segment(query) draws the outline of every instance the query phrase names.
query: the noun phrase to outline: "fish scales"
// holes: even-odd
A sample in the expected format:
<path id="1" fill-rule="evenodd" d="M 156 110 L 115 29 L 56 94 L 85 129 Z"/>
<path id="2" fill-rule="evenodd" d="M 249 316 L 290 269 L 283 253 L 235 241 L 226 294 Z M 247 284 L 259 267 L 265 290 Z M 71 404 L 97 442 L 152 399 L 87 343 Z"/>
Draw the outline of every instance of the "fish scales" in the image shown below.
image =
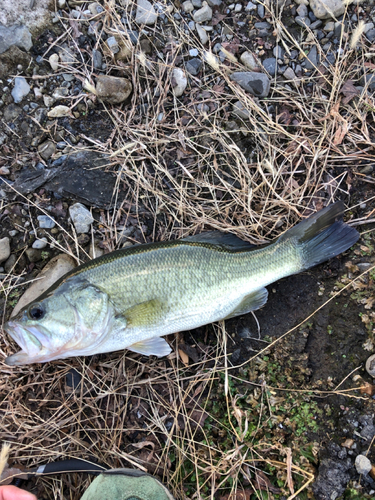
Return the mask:
<path id="1" fill-rule="evenodd" d="M 114 351 L 126 348 L 144 354 L 167 355 L 171 348 L 161 336 L 198 327 L 216 321 L 244 314 L 260 308 L 266 303 L 268 293 L 265 286 L 281 278 L 307 269 L 344 251 L 357 241 L 359 233 L 338 219 L 344 210 L 343 204 L 338 202 L 315 214 L 288 231 L 272 244 L 253 248 L 236 237 L 215 232 L 207 233 L 183 240 L 135 246 L 105 255 L 81 266 L 69 273 L 7 323 L 5 329 L 23 349 L 5 360 L 11 365 L 50 361 L 75 355 L 84 355 Z"/>

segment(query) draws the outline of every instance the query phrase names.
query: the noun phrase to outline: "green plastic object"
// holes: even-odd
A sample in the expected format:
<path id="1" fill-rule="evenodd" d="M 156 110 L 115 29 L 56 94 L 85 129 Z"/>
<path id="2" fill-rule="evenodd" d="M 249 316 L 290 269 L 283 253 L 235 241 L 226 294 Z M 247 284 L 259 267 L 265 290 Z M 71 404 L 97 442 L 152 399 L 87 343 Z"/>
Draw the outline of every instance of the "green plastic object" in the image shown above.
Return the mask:
<path id="1" fill-rule="evenodd" d="M 114 469 L 105 472 L 96 477 L 89 487 L 82 496 L 80 500 L 174 500 L 174 498 L 165 486 L 158 480 L 154 477 L 141 471 L 130 469 Z"/>

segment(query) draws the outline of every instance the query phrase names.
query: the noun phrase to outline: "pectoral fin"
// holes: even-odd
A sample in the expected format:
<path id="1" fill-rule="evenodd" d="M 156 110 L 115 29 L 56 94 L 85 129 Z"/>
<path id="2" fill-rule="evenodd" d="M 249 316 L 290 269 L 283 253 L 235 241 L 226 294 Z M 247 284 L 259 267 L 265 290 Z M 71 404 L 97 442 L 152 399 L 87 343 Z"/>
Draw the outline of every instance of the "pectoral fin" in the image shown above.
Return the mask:
<path id="1" fill-rule="evenodd" d="M 130 350 L 137 353 L 147 355 L 155 355 L 159 357 L 163 357 L 171 353 L 171 349 L 168 344 L 163 338 L 157 337 L 153 337 L 153 338 L 138 342 L 126 347 Z"/>
<path id="2" fill-rule="evenodd" d="M 127 321 L 127 325 L 131 327 L 135 327 L 150 326 L 156 323 L 160 319 L 163 314 L 164 305 L 160 300 L 154 299 L 155 300 L 146 301 L 136 305 L 128 309 L 123 313 Z"/>
<path id="3" fill-rule="evenodd" d="M 227 319 L 246 314 L 252 311 L 254 311 L 264 306 L 267 301 L 268 297 L 268 292 L 266 288 L 261 288 L 261 289 L 243 298 L 242 302 L 224 319 Z"/>

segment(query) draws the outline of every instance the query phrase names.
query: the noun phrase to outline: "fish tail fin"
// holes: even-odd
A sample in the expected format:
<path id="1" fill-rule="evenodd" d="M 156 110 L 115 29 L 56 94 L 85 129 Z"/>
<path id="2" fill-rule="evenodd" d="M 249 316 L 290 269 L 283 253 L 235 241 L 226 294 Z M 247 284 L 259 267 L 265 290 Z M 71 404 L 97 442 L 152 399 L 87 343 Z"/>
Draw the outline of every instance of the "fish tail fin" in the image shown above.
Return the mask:
<path id="1" fill-rule="evenodd" d="M 302 269 L 307 269 L 323 262 L 338 255 L 348 249 L 358 240 L 360 235 L 357 230 L 349 226 L 342 221 L 336 219 L 342 216 L 346 206 L 341 202 L 337 202 L 318 212 L 295 226 L 279 238 L 279 241 L 284 241 L 291 238 L 297 239 L 299 248 L 301 249 Z"/>

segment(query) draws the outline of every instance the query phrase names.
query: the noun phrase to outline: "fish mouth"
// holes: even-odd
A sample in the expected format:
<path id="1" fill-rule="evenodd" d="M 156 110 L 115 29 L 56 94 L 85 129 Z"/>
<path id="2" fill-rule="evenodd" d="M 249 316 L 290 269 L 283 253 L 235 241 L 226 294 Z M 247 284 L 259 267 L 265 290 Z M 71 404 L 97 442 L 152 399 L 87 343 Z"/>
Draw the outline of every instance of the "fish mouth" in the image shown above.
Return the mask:
<path id="1" fill-rule="evenodd" d="M 21 326 L 16 322 L 10 321 L 5 325 L 4 329 L 13 339 L 18 344 L 21 349 L 21 351 L 10 356 L 5 359 L 5 363 L 10 366 L 14 366 L 32 363 L 41 361 L 46 355 L 46 349 L 37 337 L 43 337 L 43 333 L 38 329 L 32 326 L 27 327 Z"/>

